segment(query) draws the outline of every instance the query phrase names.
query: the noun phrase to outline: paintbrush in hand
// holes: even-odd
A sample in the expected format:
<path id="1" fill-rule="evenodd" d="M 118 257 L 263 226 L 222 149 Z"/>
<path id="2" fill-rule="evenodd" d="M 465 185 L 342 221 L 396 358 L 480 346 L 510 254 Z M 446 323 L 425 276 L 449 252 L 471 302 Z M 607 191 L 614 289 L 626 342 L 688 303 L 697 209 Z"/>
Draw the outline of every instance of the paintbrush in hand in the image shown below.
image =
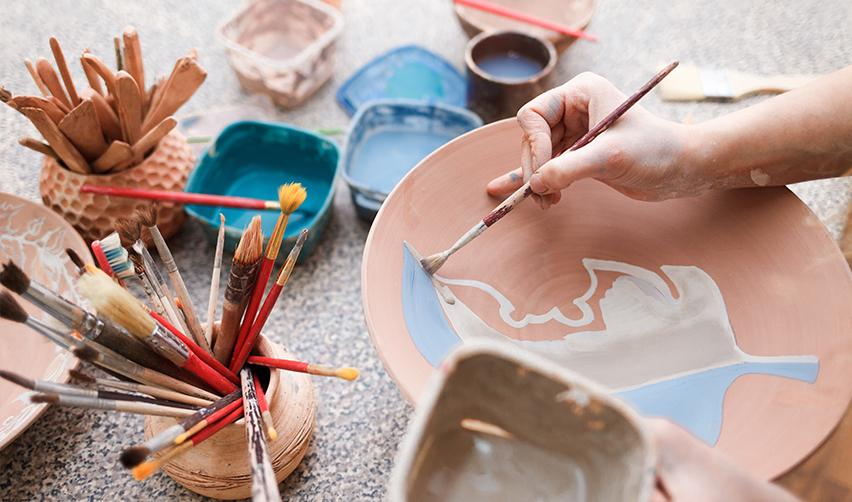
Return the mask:
<path id="1" fill-rule="evenodd" d="M 98 311 L 124 327 L 127 331 L 145 342 L 159 354 L 177 366 L 187 371 L 217 391 L 223 393 L 231 392 L 236 388 L 234 384 L 203 361 L 182 341 L 155 321 L 144 307 L 129 293 L 96 269 L 91 268 L 78 280 L 78 289 L 95 307 Z"/>
<path id="2" fill-rule="evenodd" d="M 246 337 L 242 342 L 238 341 L 230 366 L 231 370 L 235 372 L 244 365 L 246 360 L 254 346 L 255 342 L 267 320 L 291 274 L 300 253 L 307 238 L 308 233 L 307 229 L 303 229 L 282 267 L 278 277 L 268 293 L 260 310 Z"/>
<path id="3" fill-rule="evenodd" d="M 355 368 L 349 367 L 342 367 L 338 368 L 309 363 L 301 361 L 289 360 L 258 356 L 251 356 L 247 360 L 248 364 L 304 373 L 314 375 L 335 377 L 350 381 L 357 379 L 359 375 L 359 371 Z"/>
<path id="4" fill-rule="evenodd" d="M 263 245 L 263 241 L 260 216 L 254 216 L 242 235 L 234 255 L 227 286 L 224 295 L 223 311 L 218 335 L 213 348 L 215 358 L 224 364 L 229 363 L 237 337 L 239 327 L 246 305 L 248 297 L 256 282 Z"/>
<path id="5" fill-rule="evenodd" d="M 511 211 L 524 200 L 533 194 L 528 180 L 517 190 L 456 241 L 450 248 L 444 251 L 427 257 L 421 260 L 422 267 L 431 275 L 441 268 L 448 258 L 490 227 Z M 570 147 L 569 151 L 576 150 L 588 144 L 596 137 L 607 129 L 670 73 L 679 63 L 673 62 L 658 73 L 641 88 L 600 121 Z"/>
<path id="6" fill-rule="evenodd" d="M 276 259 L 284 236 L 289 217 L 303 203 L 307 196 L 305 189 L 298 183 L 291 183 L 280 186 L 278 192 L 281 211 L 269 240 L 259 273 L 242 322 L 235 347 L 236 351 L 243 345 L 253 324 Z M 232 364 L 230 369 L 236 373 L 241 367 Z M 236 354 L 232 354 L 232 362 Z"/>
<path id="7" fill-rule="evenodd" d="M 269 502 L 281 500 L 274 471 L 271 462 L 262 424 L 262 415 L 255 390 L 253 377 L 250 369 L 246 367 L 240 371 L 243 394 L 243 410 L 245 417 L 245 426 L 251 467 L 252 489 L 252 500 L 256 502 L 260 501 Z"/>
<path id="8" fill-rule="evenodd" d="M 194 341 L 204 350 L 210 354 L 210 348 L 199 320 L 197 316 L 190 296 L 171 252 L 157 226 L 157 208 L 152 205 L 138 212 L 140 223 L 148 229 L 162 261 L 166 268 L 173 288 L 183 307 L 183 311 L 186 317 L 187 328 Z"/>

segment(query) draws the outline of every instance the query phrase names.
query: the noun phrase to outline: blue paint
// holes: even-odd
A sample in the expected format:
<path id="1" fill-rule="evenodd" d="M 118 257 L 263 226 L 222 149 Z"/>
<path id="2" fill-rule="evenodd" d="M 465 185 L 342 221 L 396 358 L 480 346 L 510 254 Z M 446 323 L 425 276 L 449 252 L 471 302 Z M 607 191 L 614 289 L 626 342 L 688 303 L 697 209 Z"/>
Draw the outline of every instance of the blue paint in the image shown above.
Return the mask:
<path id="1" fill-rule="evenodd" d="M 402 298 L 403 312 L 408 332 L 412 340 L 421 354 L 432 366 L 437 367 L 450 351 L 462 341 L 449 324 L 440 305 L 430 276 L 420 265 L 409 249 L 404 244 L 403 249 L 404 261 L 402 279 Z"/>
<path id="2" fill-rule="evenodd" d="M 408 172 L 424 158 L 439 147 L 458 136 L 482 125 L 481 119 L 471 112 L 459 108 L 408 100 L 381 100 L 368 103 L 361 107 L 356 114 L 347 137 L 342 163 L 343 175 L 352 190 L 353 201 L 360 216 L 371 220 L 388 194 Z"/>
<path id="3" fill-rule="evenodd" d="M 484 56 L 476 61 L 476 66 L 489 75 L 502 79 L 520 80 L 525 79 L 534 75 L 541 71 L 544 67 L 540 62 L 534 59 L 513 51 L 510 51 L 504 54 L 492 54 Z"/>
<path id="4" fill-rule="evenodd" d="M 244 121 L 229 125 L 205 152 L 198 165 L 191 175 L 186 188 L 188 192 L 231 195 L 277 201 L 277 187 L 286 182 L 299 182 L 307 189 L 308 197 L 299 209 L 290 216 L 285 235 L 284 250 L 278 255 L 281 260 L 293 244 L 299 232 L 306 227 L 311 231 L 301 256 L 306 259 L 317 243 L 329 219 L 333 197 L 339 154 L 336 146 L 326 138 L 305 130 L 279 123 Z M 215 241 L 219 224 L 218 213 L 222 212 L 226 219 L 226 250 L 233 253 L 243 229 L 254 215 L 261 214 L 265 238 L 270 235 L 278 216 L 278 212 L 191 205 L 187 207 L 188 213 L 201 221 L 209 238 Z"/>
<path id="5" fill-rule="evenodd" d="M 749 374 L 766 374 L 790 378 L 810 383 L 815 382 L 819 369 L 819 362 L 789 362 L 783 363 L 744 362 L 722 367 L 715 368 L 669 380 L 651 384 L 616 394 L 634 407 L 643 415 L 665 417 L 679 424 L 696 436 L 712 446 L 716 443 L 721 432 L 723 404 L 725 394 L 728 388 L 739 376 Z"/>
<path id="6" fill-rule="evenodd" d="M 452 65 L 438 55 L 416 45 L 409 45 L 394 49 L 373 59 L 342 84 L 336 94 L 336 98 L 341 107 L 351 116 L 365 103 L 372 100 L 392 98 L 410 99 L 461 107 L 466 105 L 466 79 Z"/>

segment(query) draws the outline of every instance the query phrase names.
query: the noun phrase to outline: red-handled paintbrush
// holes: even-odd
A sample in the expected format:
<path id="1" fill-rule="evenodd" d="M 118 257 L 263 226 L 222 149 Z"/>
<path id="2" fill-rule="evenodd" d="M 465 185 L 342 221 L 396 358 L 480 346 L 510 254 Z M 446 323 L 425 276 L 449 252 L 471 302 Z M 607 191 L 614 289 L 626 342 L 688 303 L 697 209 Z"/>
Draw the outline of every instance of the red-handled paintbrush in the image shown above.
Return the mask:
<path id="1" fill-rule="evenodd" d="M 250 356 L 247 362 L 253 365 L 304 373 L 322 376 L 331 376 L 341 378 L 350 381 L 357 379 L 359 375 L 359 371 L 355 368 L 349 367 L 343 367 L 337 368 L 328 366 L 313 364 L 301 361 L 289 360 L 258 356 Z"/>
<path id="2" fill-rule="evenodd" d="M 86 184 L 81 186 L 80 192 L 126 198 L 165 201 L 186 204 L 204 205 L 237 208 L 268 210 L 280 211 L 281 205 L 279 201 L 264 200 L 242 197 L 208 194 L 159 190 L 140 189 L 112 186 L 92 185 Z"/>

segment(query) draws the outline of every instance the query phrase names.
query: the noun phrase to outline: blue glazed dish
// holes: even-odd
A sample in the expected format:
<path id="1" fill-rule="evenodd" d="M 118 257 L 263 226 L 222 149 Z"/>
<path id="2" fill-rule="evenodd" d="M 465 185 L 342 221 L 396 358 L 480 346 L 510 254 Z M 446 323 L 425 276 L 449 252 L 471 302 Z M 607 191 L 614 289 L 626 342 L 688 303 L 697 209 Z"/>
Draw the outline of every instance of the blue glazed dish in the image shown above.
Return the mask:
<path id="1" fill-rule="evenodd" d="M 321 136 L 309 131 L 281 123 L 254 121 L 241 121 L 229 125 L 205 151 L 195 170 L 191 173 L 186 188 L 187 192 L 238 196 L 277 201 L 277 188 L 284 183 L 299 182 L 307 189 L 307 199 L 289 219 L 279 260 L 283 260 L 301 230 L 307 228 L 310 232 L 300 258 L 308 257 L 318 242 L 330 218 L 338 169 L 339 151 L 335 144 Z M 279 213 L 275 211 L 229 208 L 214 206 L 186 205 L 187 212 L 201 223 L 209 239 L 215 242 L 218 232 L 220 211 L 226 217 L 225 251 L 233 253 L 239 241 L 242 231 L 254 215 L 261 214 L 265 243 L 271 233 Z"/>
<path id="2" fill-rule="evenodd" d="M 466 78 L 448 62 L 439 56 L 421 47 L 414 45 L 407 45 L 392 50 L 377 57 L 365 65 L 343 83 L 336 93 L 336 98 L 341 107 L 351 116 L 363 104 L 369 101 L 380 99 L 411 99 L 462 107 L 466 104 Z"/>
<path id="3" fill-rule="evenodd" d="M 382 203 L 393 188 L 412 168 L 436 149 L 455 138 L 482 125 L 482 120 L 474 113 L 462 108 L 410 100 L 375 100 L 361 106 L 353 119 L 345 144 L 342 162 L 342 173 L 350 188 L 354 205 L 359 216 L 369 221 L 375 217 Z"/>

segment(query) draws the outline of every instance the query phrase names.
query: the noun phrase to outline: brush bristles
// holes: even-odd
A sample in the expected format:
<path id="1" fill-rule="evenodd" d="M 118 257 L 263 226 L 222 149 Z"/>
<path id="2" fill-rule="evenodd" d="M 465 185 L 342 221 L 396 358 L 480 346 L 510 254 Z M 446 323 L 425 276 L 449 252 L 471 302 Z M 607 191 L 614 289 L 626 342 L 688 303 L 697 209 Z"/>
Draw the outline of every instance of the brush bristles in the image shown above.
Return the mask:
<path id="1" fill-rule="evenodd" d="M 157 204 L 153 204 L 148 206 L 138 209 L 136 213 L 137 219 L 141 225 L 147 228 L 155 226 L 157 221 Z"/>
<path id="2" fill-rule="evenodd" d="M 281 212 L 288 215 L 294 213 L 305 200 L 307 196 L 307 193 L 300 183 L 288 183 L 279 187 L 278 195 Z"/>
<path id="3" fill-rule="evenodd" d="M 144 462 L 147 457 L 150 453 L 150 449 L 144 446 L 133 446 L 123 450 L 120 456 L 120 461 L 123 466 L 128 469 L 131 469 Z"/>
<path id="4" fill-rule="evenodd" d="M 96 379 L 81 371 L 73 369 L 69 369 L 69 374 L 72 378 L 78 381 L 83 383 L 92 384 L 96 383 Z"/>
<path id="5" fill-rule="evenodd" d="M 335 376 L 344 379 L 348 381 L 352 381 L 356 380 L 359 376 L 360 372 L 356 368 L 348 367 L 336 369 Z"/>
<path id="6" fill-rule="evenodd" d="M 79 270 L 85 267 L 85 264 L 79 255 L 74 250 L 70 248 L 66 248 L 65 251 L 67 255 L 68 255 L 70 259 Z"/>
<path id="7" fill-rule="evenodd" d="M 444 253 L 437 253 L 439 254 L 432 255 L 421 260 L 421 265 L 426 271 L 430 275 L 432 275 L 439 270 L 447 260 L 449 256 Z"/>
<path id="8" fill-rule="evenodd" d="M 25 323 L 28 318 L 28 314 L 8 291 L 0 291 L 0 317 L 19 323 Z"/>
<path id="9" fill-rule="evenodd" d="M 42 393 L 38 394 L 34 394 L 30 396 L 30 402 L 39 404 L 41 403 L 52 404 L 57 404 L 59 401 L 59 395 L 55 394 L 47 394 Z"/>
<path id="10" fill-rule="evenodd" d="M 0 281 L 5 287 L 18 294 L 24 294 L 30 285 L 30 278 L 12 261 L 11 261 L 2 267 L 4 268 L 0 272 Z"/>
<path id="11" fill-rule="evenodd" d="M 107 317 L 122 326 L 135 336 L 144 339 L 151 334 L 155 326 L 154 321 L 139 302 L 127 291 L 116 284 L 105 275 L 90 272 L 82 276 L 77 283 L 78 290 L 90 301 L 98 313 Z"/>
<path id="12" fill-rule="evenodd" d="M 115 225 L 115 228 L 118 233 L 121 242 L 121 246 L 126 248 L 132 246 L 141 236 L 141 226 L 138 220 L 124 217 L 118 219 Z"/>
<path id="13" fill-rule="evenodd" d="M 239 263 L 243 264 L 247 264 L 255 262 L 260 258 L 262 251 L 262 239 L 261 216 L 254 216 L 242 235 L 234 255 L 234 260 Z"/>
<path id="14" fill-rule="evenodd" d="M 35 386 L 35 382 L 31 379 L 26 378 L 21 375 L 8 371 L 4 370 L 0 370 L 0 378 L 4 379 L 20 386 L 32 390 Z"/>
<path id="15" fill-rule="evenodd" d="M 90 347 L 86 346 L 76 347 L 71 350 L 74 356 L 83 361 L 90 362 L 96 362 L 99 358 L 99 353 L 94 349 Z"/>

